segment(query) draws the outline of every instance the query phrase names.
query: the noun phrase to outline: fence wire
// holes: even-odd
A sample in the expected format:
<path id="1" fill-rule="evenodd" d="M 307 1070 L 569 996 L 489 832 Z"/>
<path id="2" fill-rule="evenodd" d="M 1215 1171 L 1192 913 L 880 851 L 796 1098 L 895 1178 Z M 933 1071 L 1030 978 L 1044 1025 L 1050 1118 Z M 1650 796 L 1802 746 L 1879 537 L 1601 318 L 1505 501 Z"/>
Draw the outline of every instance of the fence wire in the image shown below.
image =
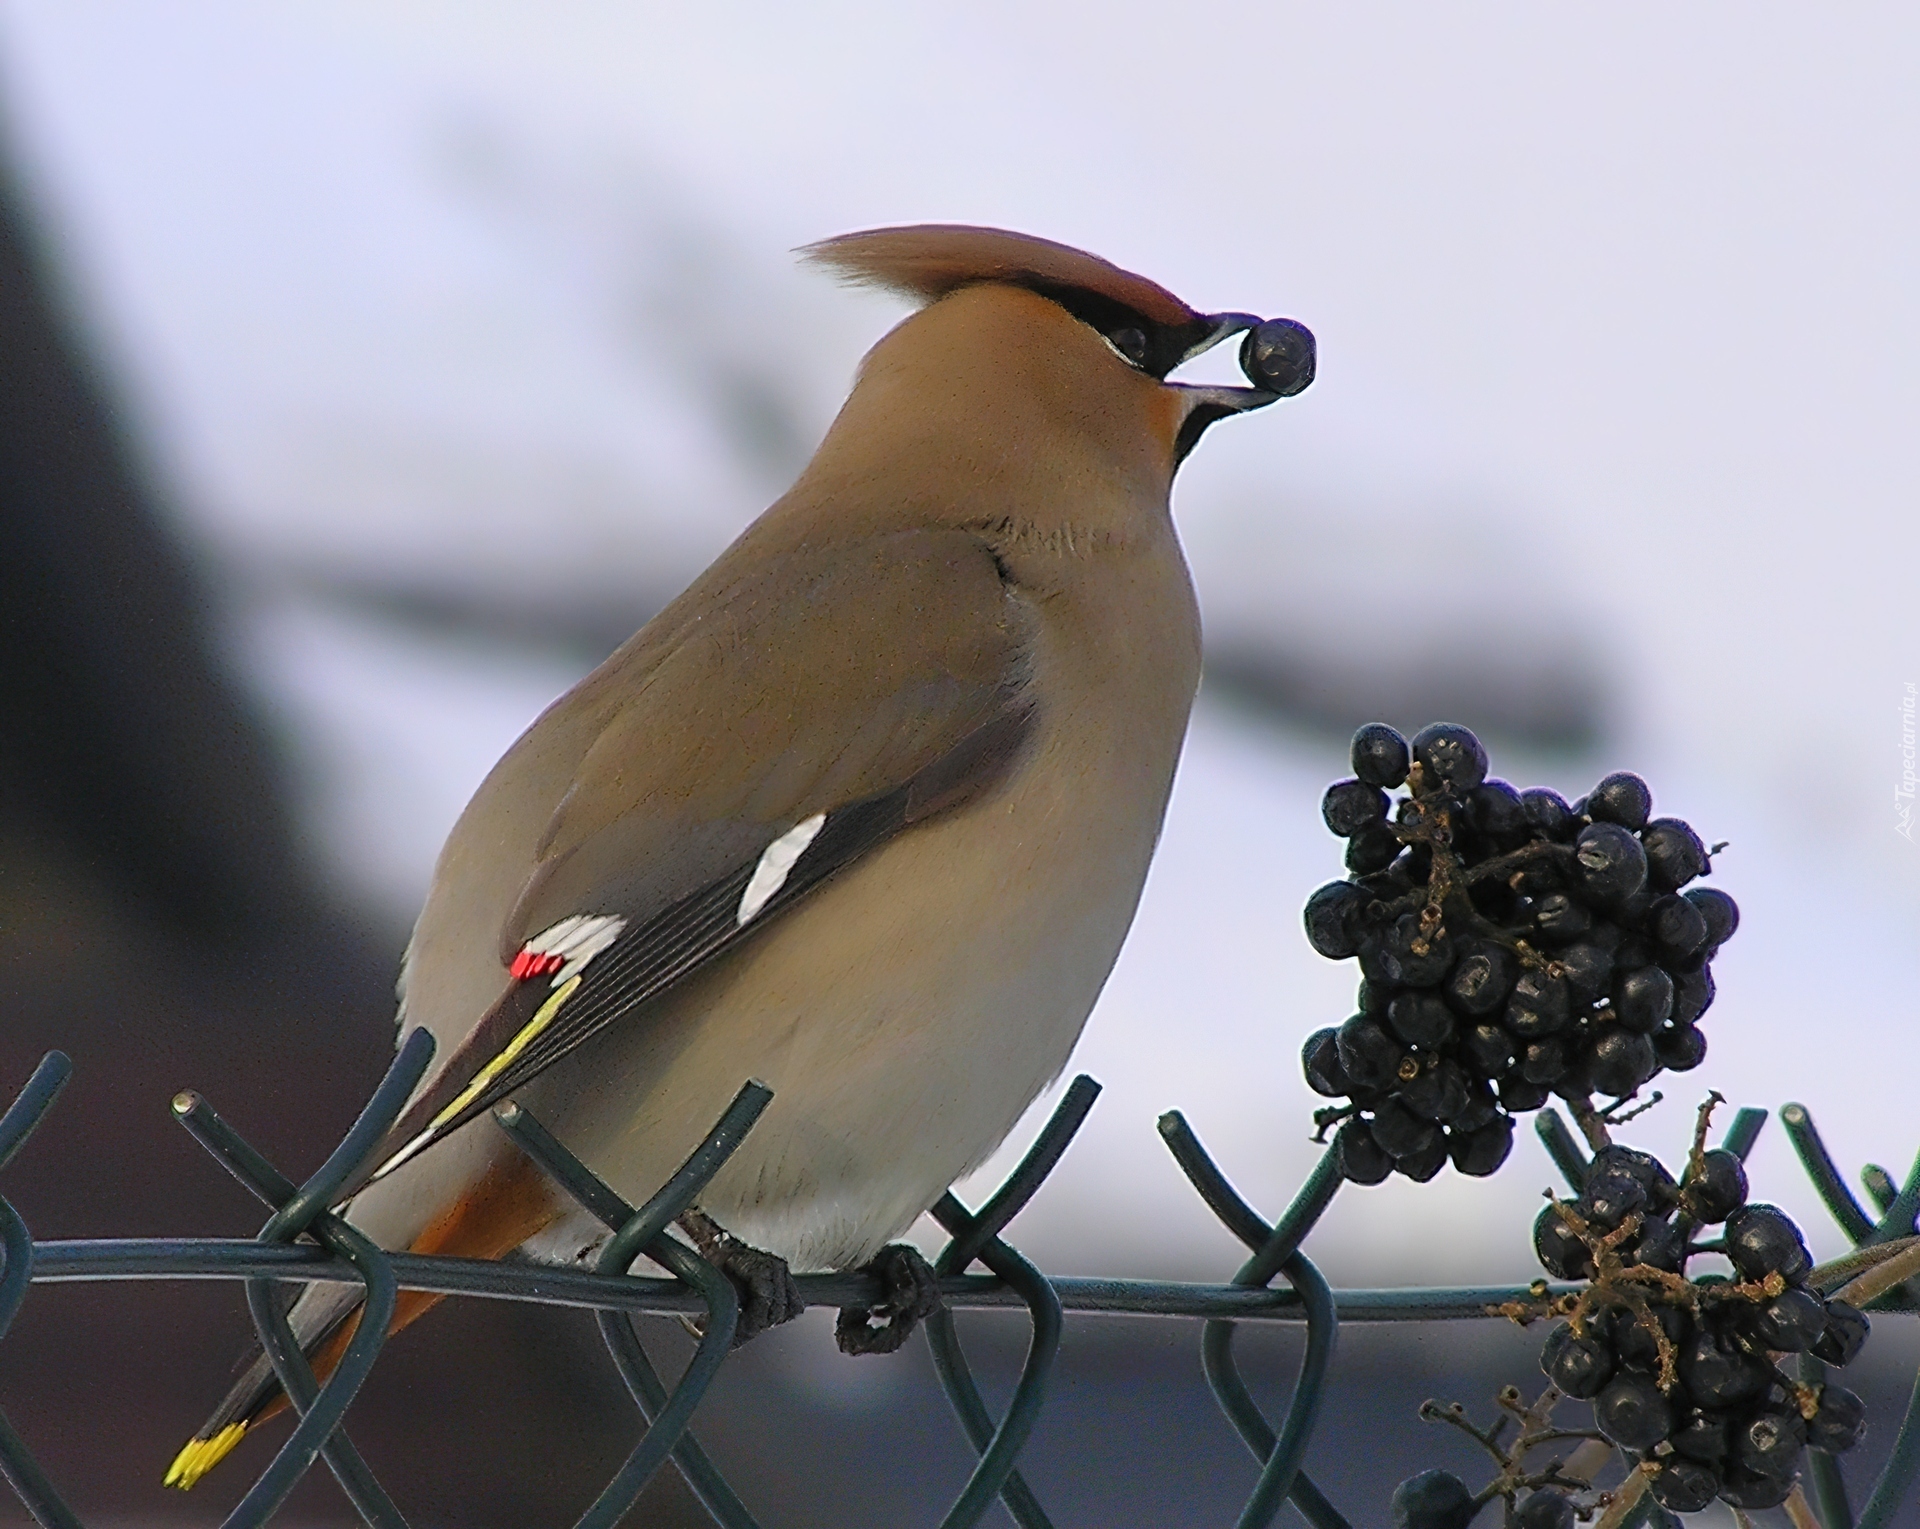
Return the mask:
<path id="1" fill-rule="evenodd" d="M 690 1431 L 694 1415 L 733 1344 L 739 1297 L 725 1275 L 666 1231 L 748 1135 L 773 1094 L 749 1081 L 680 1169 L 643 1206 L 631 1207 L 520 1107 L 505 1102 L 493 1119 L 559 1186 L 612 1233 L 593 1270 L 386 1252 L 329 1209 L 342 1183 L 398 1116 L 431 1059 L 432 1039 L 416 1030 L 339 1146 L 305 1183 L 289 1180 L 194 1092 L 174 1097 L 175 1118 L 272 1213 L 256 1238 L 34 1240 L 13 1205 L 0 1199 L 0 1338 L 35 1282 L 183 1279 L 242 1280 L 257 1332 L 299 1421 L 222 1527 L 252 1529 L 266 1522 L 317 1459 L 323 1461 L 369 1529 L 407 1529 L 343 1427 L 346 1411 L 380 1355 L 400 1289 L 589 1309 L 645 1425 L 630 1454 L 581 1518 L 577 1529 L 613 1529 L 669 1459 L 721 1529 L 758 1529 L 758 1522 Z M 999 1235 L 1052 1172 L 1094 1103 L 1100 1086 L 1084 1074 L 1075 1079 L 1028 1153 L 977 1211 L 947 1192 L 931 1211 L 950 1239 L 934 1263 L 945 1307 L 925 1324 L 939 1380 L 978 1461 L 940 1529 L 969 1529 L 999 1501 L 1020 1529 L 1050 1529 L 1051 1522 L 1017 1461 L 1043 1408 L 1066 1312 L 1200 1319 L 1202 1367 L 1221 1410 L 1261 1467 L 1237 1529 L 1263 1529 L 1288 1500 L 1313 1529 L 1352 1529 L 1304 1469 L 1341 1322 L 1498 1320 L 1497 1306 L 1578 1287 L 1552 1286 L 1332 1290 L 1300 1246 L 1344 1182 L 1335 1146 L 1330 1146 L 1284 1214 L 1270 1224 L 1239 1195 L 1177 1110 L 1159 1120 L 1159 1133 L 1191 1185 L 1250 1255 L 1225 1285 L 1045 1276 Z M 1787 1104 L 1780 1119 L 1809 1176 L 1865 1266 L 1916 1234 L 1920 1161 L 1902 1186 L 1871 1166 L 1863 1175 L 1877 1217 L 1853 1196 L 1803 1106 Z M 1835 1458 L 1810 1451 L 1809 1479 L 1827 1529 L 1890 1529 L 1920 1474 L 1920 1375 L 1887 1463 L 1857 1518 L 1851 1515 Z M 320 1280 L 362 1284 L 366 1311 L 335 1370 L 321 1383 L 296 1342 L 275 1287 Z M 1032 1327 L 1025 1361 L 1007 1407 L 996 1420 L 973 1381 L 953 1317 L 954 1310 L 1024 1307 Z M 1305 1323 L 1306 1353 L 1278 1428 L 1254 1400 L 1233 1357 L 1235 1325 L 1246 1320 Z M 4 1416 L 0 1414 L 0 1474 L 45 1529 L 85 1529 Z M 15 1155 L 54 1102 L 72 1070 L 66 1055 L 49 1052 L 0 1121 L 0 1169 Z M 669 1387 L 639 1344 L 631 1319 L 639 1314 L 699 1317 L 703 1331 L 691 1360 Z M 885 1295 L 876 1279 L 858 1273 L 798 1276 L 808 1306 L 872 1306 Z M 1584 1181 L 1586 1154 L 1554 1109 L 1535 1119 L 1543 1144 L 1577 1193 Z M 1768 1115 L 1741 1109 L 1722 1143 L 1744 1159 Z M 1920 1311 L 1920 1274 L 1881 1295 L 1875 1311 Z M 1678 1523 L 1643 1495 L 1619 1526 Z M 669 1272 L 661 1277 L 625 1273 L 641 1255 Z"/>

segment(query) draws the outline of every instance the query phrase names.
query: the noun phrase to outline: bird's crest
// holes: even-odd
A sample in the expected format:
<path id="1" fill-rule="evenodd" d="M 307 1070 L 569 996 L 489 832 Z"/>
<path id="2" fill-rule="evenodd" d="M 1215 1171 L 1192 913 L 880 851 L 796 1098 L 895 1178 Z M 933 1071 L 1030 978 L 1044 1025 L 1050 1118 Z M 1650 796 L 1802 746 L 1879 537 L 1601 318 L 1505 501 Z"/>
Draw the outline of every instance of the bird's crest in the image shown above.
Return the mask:
<path id="1" fill-rule="evenodd" d="M 1158 325 L 1185 327 L 1200 317 L 1185 303 L 1155 283 L 1090 254 L 1055 242 L 1009 231 L 968 225 L 922 224 L 850 233 L 806 246 L 800 252 L 805 259 L 830 268 L 848 282 L 876 287 L 929 302 L 967 285 L 992 282 L 1023 286 L 1049 294 L 1070 291 L 1096 294 Z"/>

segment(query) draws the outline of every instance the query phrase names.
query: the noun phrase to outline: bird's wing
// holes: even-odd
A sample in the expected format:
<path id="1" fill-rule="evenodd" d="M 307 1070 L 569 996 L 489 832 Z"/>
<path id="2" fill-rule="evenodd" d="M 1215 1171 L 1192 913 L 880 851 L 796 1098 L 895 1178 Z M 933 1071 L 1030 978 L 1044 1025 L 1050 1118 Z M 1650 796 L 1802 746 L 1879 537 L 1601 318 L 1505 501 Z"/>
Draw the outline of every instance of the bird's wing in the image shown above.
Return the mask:
<path id="1" fill-rule="evenodd" d="M 962 531 L 904 531 L 792 554 L 703 602 L 697 620 L 662 613 L 678 630 L 634 647 L 631 683 L 602 670 L 575 694 L 606 714 L 538 843 L 535 860 L 501 938 L 504 991 L 350 1184 L 350 1190 L 385 1174 L 498 1102 L 588 1039 L 629 1015 L 755 933 L 840 869 L 909 826 L 988 788 L 1010 767 L 1030 729 L 1026 683 L 1032 613 L 985 544 Z"/>

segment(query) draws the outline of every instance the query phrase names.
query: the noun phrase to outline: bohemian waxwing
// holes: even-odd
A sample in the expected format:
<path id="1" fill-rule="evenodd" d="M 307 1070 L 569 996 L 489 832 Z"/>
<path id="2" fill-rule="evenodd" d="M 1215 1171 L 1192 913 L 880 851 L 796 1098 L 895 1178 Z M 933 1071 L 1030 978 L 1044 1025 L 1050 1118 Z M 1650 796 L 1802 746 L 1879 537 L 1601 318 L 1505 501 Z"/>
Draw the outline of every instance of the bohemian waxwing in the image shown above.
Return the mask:
<path id="1" fill-rule="evenodd" d="M 1154 283 L 1062 245 L 992 229 L 925 225 L 845 235 L 804 252 L 840 275 L 923 303 L 865 357 L 848 400 L 799 480 L 682 595 L 534 722 L 490 772 L 447 839 L 403 966 L 399 1029 L 428 1028 L 439 1051 L 400 1121 L 353 1179 L 348 1219 L 385 1248 L 492 1259 L 556 1231 L 564 1200 L 484 1113 L 510 1094 L 620 1194 L 638 1204 L 679 1164 L 749 1078 L 772 1087 L 771 1105 L 682 1226 L 745 1283 L 743 1333 L 798 1312 L 788 1270 L 863 1267 L 996 1146 L 1066 1061 L 1129 929 L 1158 834 L 1201 669 L 1199 613 L 1168 508 L 1174 470 L 1209 422 L 1300 389 L 1312 375 L 1311 336 L 1284 321 L 1259 327 L 1242 353 L 1255 388 L 1169 384 L 1172 368 L 1258 320 L 1198 313 Z M 188 1488 L 284 1399 L 261 1357 L 184 1449 L 166 1479 Z M 317 1284 L 292 1309 L 293 1328 L 325 1372 L 350 1333 L 355 1288 Z M 925 1262 L 892 1249 L 881 1263 L 895 1297 L 874 1347 L 894 1347 L 927 1300 Z M 396 1329 L 439 1298 L 403 1292 Z"/>

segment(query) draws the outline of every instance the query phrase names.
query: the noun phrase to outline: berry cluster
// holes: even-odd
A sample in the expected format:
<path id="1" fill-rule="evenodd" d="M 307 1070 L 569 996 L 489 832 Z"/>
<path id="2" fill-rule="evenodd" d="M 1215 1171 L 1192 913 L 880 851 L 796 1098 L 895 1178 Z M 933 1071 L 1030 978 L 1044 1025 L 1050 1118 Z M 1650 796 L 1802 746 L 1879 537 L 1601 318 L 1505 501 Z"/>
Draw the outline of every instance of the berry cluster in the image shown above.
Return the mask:
<path id="1" fill-rule="evenodd" d="M 1467 1529 L 1482 1505 L 1459 1477 L 1445 1470 L 1428 1470 L 1401 1482 L 1393 1495 L 1391 1506 L 1393 1529 Z M 1506 1523 L 1514 1529 L 1575 1529 L 1576 1511 L 1568 1496 L 1550 1489 L 1535 1490 L 1513 1510 Z"/>
<path id="2" fill-rule="evenodd" d="M 1707 1044 L 1696 1023 L 1715 995 L 1709 963 L 1739 922 L 1735 902 L 1717 889 L 1687 887 L 1710 868 L 1708 849 L 1685 821 L 1650 817 L 1651 793 L 1638 775 L 1614 773 L 1572 805 L 1550 789 L 1519 790 L 1487 776 L 1487 752 L 1470 730 L 1451 724 L 1429 725 L 1408 742 L 1383 723 L 1356 732 L 1351 754 L 1355 777 L 1328 788 L 1322 810 L 1329 828 L 1347 840 L 1348 879 L 1321 887 L 1305 904 L 1306 933 L 1317 952 L 1332 959 L 1358 958 L 1362 978 L 1356 1015 L 1309 1037 L 1302 1052 L 1307 1082 L 1321 1095 L 1350 1102 L 1316 1115 L 1323 1129 L 1339 1120 L 1344 1170 L 1355 1181 L 1375 1184 L 1394 1171 L 1426 1181 L 1450 1159 L 1463 1174 L 1490 1175 L 1510 1151 L 1514 1114 L 1539 1108 L 1555 1093 L 1584 1109 L 1593 1094 L 1628 1098 L 1664 1068 L 1682 1072 L 1701 1063 Z M 1391 804 L 1387 792 L 1404 784 L 1408 794 Z"/>
<path id="3" fill-rule="evenodd" d="M 1841 1367 L 1855 1359 L 1868 1334 L 1868 1318 L 1845 1301 L 1825 1299 L 1808 1283 L 1813 1264 L 1797 1226 L 1775 1206 L 1748 1202 L 1745 1168 L 1732 1151 L 1695 1149 L 1681 1183 L 1646 1153 L 1613 1144 L 1596 1153 L 1577 1199 L 1545 1207 L 1533 1231 L 1541 1264 L 1556 1278 L 1591 1280 L 1585 1291 L 1560 1303 L 1570 1319 L 1553 1328 L 1543 1348 L 1541 1367 L 1561 1393 L 1592 1402 L 1598 1431 L 1632 1457 L 1659 1461 L 1649 1483 L 1656 1500 L 1672 1512 L 1697 1512 L 1718 1497 L 1744 1510 L 1783 1503 L 1792 1487 L 1805 1446 L 1836 1453 L 1853 1447 L 1865 1428 L 1861 1397 L 1841 1387 L 1799 1385 L 1775 1366 L 1774 1354 L 1806 1353 Z M 1712 1251 L 1725 1253 L 1735 1274 L 1685 1278 L 1696 1230 L 1714 1224 L 1725 1229 Z"/>

